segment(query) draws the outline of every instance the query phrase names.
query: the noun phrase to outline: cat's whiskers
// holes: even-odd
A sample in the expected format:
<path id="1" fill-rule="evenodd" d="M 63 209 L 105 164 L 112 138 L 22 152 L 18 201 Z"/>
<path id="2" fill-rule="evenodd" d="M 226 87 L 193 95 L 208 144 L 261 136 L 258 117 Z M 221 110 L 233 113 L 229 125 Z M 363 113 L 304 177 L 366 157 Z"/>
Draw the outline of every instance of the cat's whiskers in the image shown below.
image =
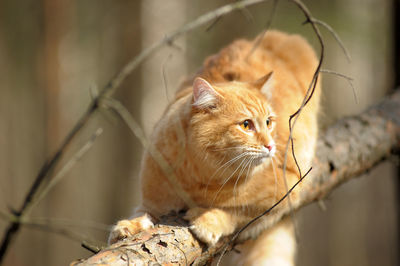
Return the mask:
<path id="1" fill-rule="evenodd" d="M 230 147 L 215 149 L 210 150 L 212 151 L 219 151 L 234 150 L 242 150 L 243 148 L 242 146 L 239 146 L 235 147 Z"/>
<path id="2" fill-rule="evenodd" d="M 210 142 L 203 148 L 202 152 L 206 155 L 203 157 L 204 162 L 207 162 L 208 161 L 208 157 L 209 153 L 208 154 L 207 149 L 212 145 Z"/>
<path id="3" fill-rule="evenodd" d="M 263 153 L 259 150 L 261 149 L 249 147 L 247 148 L 246 149 L 247 152 L 250 152 L 261 153 L 259 154 Z"/>
<path id="4" fill-rule="evenodd" d="M 211 205 L 212 207 L 217 197 L 225 185 L 234 175 L 241 167 L 241 169 L 239 173 L 235 182 L 233 192 L 234 206 L 236 206 L 236 196 L 235 192 L 236 190 L 237 184 L 241 176 L 249 164 L 249 171 L 250 169 L 250 164 L 252 167 L 252 163 L 256 160 L 262 158 L 264 155 L 264 153 L 258 149 L 254 148 L 247 148 L 245 152 L 241 155 L 247 156 L 242 160 L 238 166 L 233 172 L 224 182 L 215 195 Z M 248 176 L 247 174 L 245 181 L 247 181 Z M 251 164 L 248 163 L 251 161 Z"/>
<path id="5" fill-rule="evenodd" d="M 220 187 L 216 193 L 211 203 L 211 206 L 215 205 L 214 204 L 214 202 L 221 191 L 222 189 L 225 185 L 234 175 L 241 166 L 242 166 L 243 162 L 245 162 L 246 156 L 250 155 L 246 152 L 240 155 L 244 155 L 240 158 L 245 157 L 236 168 L 228 178 L 226 178 L 224 182 Z"/>
<path id="6" fill-rule="evenodd" d="M 274 191 L 274 200 L 277 200 L 277 189 L 278 183 L 276 171 L 275 165 L 275 161 L 274 161 L 273 157 L 269 158 L 271 159 L 271 163 L 274 175 L 275 186 Z"/>
<path id="7" fill-rule="evenodd" d="M 222 167 L 221 165 L 225 160 L 227 154 L 225 153 L 223 157 L 218 161 L 214 164 L 218 167 L 219 165 L 219 168 L 217 170 L 221 167 Z M 208 153 L 206 148 L 203 152 L 204 154 L 203 159 L 202 159 L 204 163 L 208 163 Z M 207 191 L 208 186 L 210 181 L 211 181 L 211 179 L 214 175 L 210 177 L 208 181 L 204 196 L 206 197 Z M 205 176 L 203 176 L 203 178 L 202 182 L 205 183 L 206 181 L 204 180 Z"/>
<path id="8" fill-rule="evenodd" d="M 246 183 L 248 178 L 250 174 L 250 170 L 253 166 L 253 162 L 255 159 L 253 156 L 250 161 L 250 162 L 244 182 Z M 246 209 L 245 208 L 249 209 L 249 207 L 248 200 L 245 200 L 245 202 L 242 206 L 242 209 Z M 246 197 L 243 198 L 246 199 Z"/>
<path id="9" fill-rule="evenodd" d="M 240 171 L 237 177 L 235 182 L 233 191 L 234 201 L 234 206 L 239 206 L 236 202 L 236 200 L 238 193 L 236 193 L 236 190 L 238 182 L 243 173 L 247 167 L 249 165 L 252 158 L 252 156 L 247 159 L 246 157 L 244 160 L 248 159 L 246 160 L 248 161 L 244 163 L 241 170 Z M 236 211 L 236 208 L 235 209 Z"/>
<path id="10" fill-rule="evenodd" d="M 239 173 L 234 185 L 233 193 L 235 194 L 235 191 L 239 180 L 245 170 L 249 164 L 251 159 L 252 159 L 252 156 L 248 157 L 250 158 L 245 158 L 244 160 L 248 159 L 247 160 L 247 162 L 244 162 L 246 163 L 242 165 L 242 168 Z"/>
<path id="11" fill-rule="evenodd" d="M 254 156 L 254 155 L 250 157 L 247 164 L 246 165 L 244 169 L 244 171 L 246 171 L 245 177 L 244 179 L 244 183 L 247 183 L 248 179 L 249 175 L 250 177 L 251 170 L 252 170 L 254 166 L 253 163 L 257 158 L 257 156 Z M 242 210 L 242 211 L 249 207 L 248 200 L 247 201 L 247 196 L 244 196 L 242 199 L 245 201 L 241 204 Z M 237 184 L 236 182 L 234 189 L 235 191 L 236 184 Z M 240 177 L 242 176 L 241 174 Z M 247 172 L 246 170 L 247 168 Z M 237 193 L 236 195 L 238 195 Z"/>
<path id="12" fill-rule="evenodd" d="M 204 162 L 208 161 L 208 152 L 204 151 L 203 153 L 205 154 L 203 158 Z"/>
<path id="13" fill-rule="evenodd" d="M 234 163 L 243 157 L 246 156 L 246 153 L 242 153 L 240 154 L 226 162 L 216 170 L 214 174 L 210 177 L 206 187 L 205 194 L 206 197 L 209 185 L 212 180 L 217 174 L 220 170 L 224 168 L 224 169 L 221 173 L 221 175 Z"/>
<path id="14" fill-rule="evenodd" d="M 216 163 L 215 164 L 216 166 L 221 167 L 221 164 L 224 162 L 227 155 L 226 152 L 223 157 Z"/>

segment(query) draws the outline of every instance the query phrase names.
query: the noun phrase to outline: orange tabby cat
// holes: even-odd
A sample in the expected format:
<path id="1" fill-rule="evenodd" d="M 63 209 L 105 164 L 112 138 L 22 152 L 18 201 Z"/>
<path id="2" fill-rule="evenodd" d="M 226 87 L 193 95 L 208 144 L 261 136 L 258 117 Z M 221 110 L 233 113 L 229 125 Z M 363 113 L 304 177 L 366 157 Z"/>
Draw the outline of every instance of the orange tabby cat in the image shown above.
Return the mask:
<path id="1" fill-rule="evenodd" d="M 182 188 L 198 206 L 187 210 L 186 218 L 190 221 L 192 231 L 199 239 L 212 246 L 222 236 L 229 235 L 271 206 L 287 192 L 283 174 L 283 160 L 289 135 L 288 119 L 301 105 L 317 65 L 317 60 L 313 50 L 304 39 L 296 35 L 289 35 L 276 31 L 271 31 L 259 36 L 261 42 L 242 40 L 236 41 L 205 61 L 203 68 L 189 85 L 183 85 L 155 128 L 152 141 L 175 170 L 176 177 Z M 141 171 L 142 202 L 135 212 L 134 218 L 120 221 L 113 229 L 110 236 L 111 243 L 134 234 L 141 230 L 151 227 L 158 217 L 173 210 L 179 211 L 188 207 L 175 191 L 156 161 L 146 151 Z M 242 248 L 241 258 L 234 264 L 253 265 L 293 265 L 295 250 L 292 224 L 285 220 L 267 230 L 276 220 L 275 210 L 290 207 L 286 199 L 270 213 L 244 231 L 241 236 L 257 236 L 261 231 L 265 230 L 256 240 L 248 241 Z M 320 90 L 318 86 L 312 99 L 303 110 L 295 128 L 293 135 L 296 158 L 303 171 L 307 171 L 313 158 L 317 135 L 317 118 Z M 289 150 L 286 173 L 287 186 L 291 187 L 300 177 L 291 152 Z M 292 204 L 296 206 L 299 187 L 291 195 Z"/>

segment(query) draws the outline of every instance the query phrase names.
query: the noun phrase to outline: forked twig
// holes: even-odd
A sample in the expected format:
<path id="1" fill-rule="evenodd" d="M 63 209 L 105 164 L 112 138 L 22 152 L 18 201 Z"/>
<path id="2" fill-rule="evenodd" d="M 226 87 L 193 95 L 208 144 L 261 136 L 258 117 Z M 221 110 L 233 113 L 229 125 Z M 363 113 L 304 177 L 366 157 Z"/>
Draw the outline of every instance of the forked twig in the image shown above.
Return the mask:
<path id="1" fill-rule="evenodd" d="M 172 57 L 172 56 L 171 52 L 162 64 L 162 71 L 161 69 L 162 74 L 164 89 L 166 97 L 168 103 L 170 103 L 169 95 L 168 90 L 168 83 L 166 70 L 166 66 L 168 62 Z"/>
<path id="2" fill-rule="evenodd" d="M 229 246 L 234 244 L 234 243 L 241 233 L 245 230 L 251 225 L 258 220 L 269 213 L 284 200 L 289 197 L 290 193 L 294 190 L 299 183 L 303 181 L 303 180 L 309 173 L 312 169 L 311 167 L 306 173 L 306 174 L 299 179 L 287 192 L 283 197 L 278 200 L 275 204 L 256 217 L 254 218 L 239 230 L 232 236 L 230 240 L 224 247 L 220 257 L 217 263 L 217 266 L 219 265 L 222 259 L 222 258 L 226 253 Z"/>
<path id="3" fill-rule="evenodd" d="M 82 235 L 75 232 L 66 228 L 65 225 L 56 224 L 49 220 L 45 221 L 41 221 L 34 219 L 29 219 L 21 218 L 11 215 L 0 212 L 0 219 L 7 221 L 17 221 L 27 227 L 33 229 L 52 233 L 63 236 L 71 240 L 78 242 L 84 242 L 88 245 L 93 246 L 97 246 L 97 241 L 95 241 L 86 237 L 82 241 Z"/>
<path id="4" fill-rule="evenodd" d="M 65 175 L 90 149 L 93 145 L 96 139 L 102 134 L 103 130 L 102 128 L 98 128 L 95 132 L 90 138 L 72 157 L 46 185 L 43 189 L 39 190 L 38 194 L 30 203 L 27 207 L 24 215 L 28 215 L 29 211 L 33 209 L 48 193 Z"/>
<path id="5" fill-rule="evenodd" d="M 206 29 L 205 31 L 207 32 L 209 31 L 220 21 L 222 17 L 217 17 Z"/>
<path id="6" fill-rule="evenodd" d="M 315 91 L 318 80 L 319 74 L 322 64 L 324 57 L 325 46 L 323 41 L 322 36 L 318 28 L 314 22 L 311 14 L 307 7 L 303 4 L 301 0 L 290 0 L 302 11 L 305 16 L 307 20 L 311 25 L 319 41 L 321 49 L 319 62 L 313 76 L 308 89 L 301 105 L 296 112 L 290 115 L 288 123 L 289 123 L 289 137 L 286 146 L 284 159 L 283 166 L 283 177 L 286 189 L 288 189 L 286 174 L 288 156 L 289 146 L 291 147 L 292 151 L 292 155 L 301 179 L 302 176 L 301 169 L 298 163 L 295 153 L 293 137 L 293 129 L 303 109 L 311 99 Z M 291 204 L 290 195 L 288 197 L 289 206 L 293 206 Z"/>
<path id="7" fill-rule="evenodd" d="M 290 131 L 288 142 L 287 141 L 285 156 L 283 165 L 284 173 L 286 169 L 287 163 L 287 156 L 289 148 L 290 143 L 292 150 L 292 154 L 294 158 L 296 165 L 301 177 L 301 170 L 296 158 L 294 151 L 293 133 L 293 129 L 301 112 L 311 99 L 315 91 L 319 76 L 319 73 L 321 69 L 324 57 L 325 47 L 321 34 L 318 28 L 314 22 L 311 14 L 305 5 L 299 0 L 290 0 L 295 3 L 307 18 L 306 22 L 310 23 L 319 41 L 321 49 L 320 52 L 320 59 L 311 81 L 308 89 L 301 105 L 296 112 L 291 115 L 289 119 L 289 133 Z"/>
<path id="8" fill-rule="evenodd" d="M 268 30 L 269 30 L 273 20 L 274 16 L 276 12 L 277 5 L 279 0 L 273 0 L 273 6 L 270 14 L 262 34 L 259 35 L 259 36 L 252 47 L 245 60 L 247 61 L 254 52 L 256 49 L 260 44 Z"/>
<path id="9" fill-rule="evenodd" d="M 349 62 L 353 61 L 352 60 L 350 54 L 347 49 L 340 37 L 336 32 L 330 25 L 323 21 L 313 18 L 312 17 L 312 21 L 316 24 L 318 24 L 322 26 L 328 30 L 332 35 L 339 45 L 340 46 L 348 61 Z"/>
<path id="10" fill-rule="evenodd" d="M 320 69 L 321 69 L 324 57 L 325 47 L 322 37 L 321 33 L 316 25 L 313 21 L 313 17 L 308 9 L 301 0 L 291 0 L 303 13 L 308 21 L 311 25 L 319 41 L 321 49 L 320 52 L 320 58 L 312 79 L 308 88 L 305 96 L 301 105 L 298 110 L 289 117 L 289 136 L 288 141 L 286 145 L 285 153 L 283 165 L 283 180 L 287 191 L 288 187 L 286 175 L 287 164 L 289 148 L 289 144 L 291 146 L 292 154 L 295 163 L 299 173 L 300 178 L 302 178 L 302 173 L 295 154 L 295 150 L 293 136 L 293 129 L 303 109 L 311 99 L 315 91 L 319 76 Z M 288 197 L 288 204 L 290 208 L 290 213 L 294 222 L 295 228 L 296 238 L 297 240 L 297 229 L 294 217 L 290 194 Z"/>
<path id="11" fill-rule="evenodd" d="M 39 188 L 53 170 L 60 160 L 67 149 L 70 145 L 72 141 L 78 134 L 86 124 L 92 115 L 97 109 L 97 99 L 93 100 L 86 111 L 73 128 L 68 134 L 62 143 L 60 147 L 54 155 L 50 160 L 45 162 L 35 179 L 26 196 L 22 205 L 19 210 L 14 212 L 14 214 L 17 218 L 20 218 L 24 216 L 26 210 L 33 200 Z M 5 232 L 1 243 L 0 250 L 0 265 L 2 261 L 7 250 L 15 235 L 18 231 L 20 227 L 20 223 L 19 219 L 14 220 L 16 221 L 11 221 Z"/>
<path id="12" fill-rule="evenodd" d="M 103 94 L 105 97 L 109 97 L 113 94 L 115 90 L 130 73 L 141 63 L 156 51 L 162 47 L 166 45 L 170 45 L 176 39 L 182 35 L 187 33 L 211 21 L 213 21 L 235 10 L 242 9 L 248 6 L 263 2 L 270 1 L 268 0 L 242 0 L 223 6 L 203 15 L 192 21 L 184 25 L 180 28 L 176 30 L 165 36 L 165 38 L 153 44 L 145 49 L 137 56 L 126 65 L 106 87 Z"/>
<path id="13" fill-rule="evenodd" d="M 294 187 L 289 190 L 286 177 L 287 162 L 288 158 L 289 147 L 293 148 L 292 149 L 292 154 L 300 176 L 299 180 L 296 185 L 302 180 L 306 177 L 306 175 L 311 171 L 311 167 L 304 176 L 302 175 L 301 170 L 296 158 L 294 149 L 293 134 L 293 129 L 295 125 L 297 120 L 303 109 L 311 99 L 314 93 L 317 84 L 319 73 L 321 69 L 324 56 L 325 46 L 323 41 L 322 36 L 310 12 L 304 4 L 299 0 L 290 0 L 302 11 L 305 16 L 307 20 L 306 22 L 310 23 L 319 41 L 321 47 L 320 56 L 319 62 L 315 71 L 312 79 L 302 103 L 298 110 L 289 117 L 289 137 L 286 146 L 284 159 L 283 166 L 283 177 L 285 184 L 287 192 L 284 197 L 285 199 L 287 196 L 289 206 L 292 206 L 290 199 L 290 193 Z M 229 245 L 233 244 L 234 240 L 238 237 L 240 233 L 244 231 L 249 226 L 257 220 L 271 211 L 271 209 L 269 209 L 263 213 L 250 221 L 241 229 L 237 232 L 225 246 L 224 251 L 221 256 L 219 260 L 217 265 L 219 264 Z M 283 198 L 273 205 L 273 209 L 274 208 L 283 201 Z M 291 216 L 293 214 L 291 210 Z"/>
<path id="14" fill-rule="evenodd" d="M 106 106 L 112 108 L 122 119 L 128 126 L 129 128 L 140 141 L 144 148 L 150 153 L 154 160 L 158 163 L 164 174 L 169 180 L 173 184 L 174 184 L 173 188 L 179 197 L 186 203 L 189 208 L 192 208 L 197 206 L 190 196 L 182 187 L 178 181 L 174 170 L 168 162 L 163 155 L 157 148 L 154 144 L 147 140 L 143 131 L 139 125 L 126 108 L 118 101 L 112 98 L 104 99 L 103 102 Z"/>
<path id="15" fill-rule="evenodd" d="M 331 74 L 342 78 L 346 80 L 349 84 L 352 89 L 353 94 L 356 105 L 357 104 L 359 103 L 356 90 L 354 85 L 353 83 L 354 79 L 348 76 L 338 72 L 326 69 L 321 69 L 320 72 L 323 73 Z"/>

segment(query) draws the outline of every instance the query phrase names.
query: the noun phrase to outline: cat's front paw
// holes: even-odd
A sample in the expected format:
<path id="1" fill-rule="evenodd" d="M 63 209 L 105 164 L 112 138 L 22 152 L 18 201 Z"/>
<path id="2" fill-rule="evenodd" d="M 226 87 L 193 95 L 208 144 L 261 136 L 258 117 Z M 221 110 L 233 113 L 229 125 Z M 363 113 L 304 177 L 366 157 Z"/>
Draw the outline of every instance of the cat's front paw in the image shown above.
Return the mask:
<path id="1" fill-rule="evenodd" d="M 226 214 L 222 211 L 217 209 L 207 209 L 196 207 L 188 210 L 185 216 L 185 219 L 190 221 L 190 229 L 192 233 L 196 235 L 201 241 L 209 245 L 215 245 L 222 236 L 232 233 L 234 229 L 231 222 L 226 219 L 227 218 Z"/>
<path id="2" fill-rule="evenodd" d="M 154 225 L 150 218 L 146 213 L 145 215 L 129 220 L 122 220 L 120 221 L 113 227 L 109 236 L 108 243 L 111 244 L 123 239 L 128 238 L 140 232 L 141 231 L 154 227 Z"/>

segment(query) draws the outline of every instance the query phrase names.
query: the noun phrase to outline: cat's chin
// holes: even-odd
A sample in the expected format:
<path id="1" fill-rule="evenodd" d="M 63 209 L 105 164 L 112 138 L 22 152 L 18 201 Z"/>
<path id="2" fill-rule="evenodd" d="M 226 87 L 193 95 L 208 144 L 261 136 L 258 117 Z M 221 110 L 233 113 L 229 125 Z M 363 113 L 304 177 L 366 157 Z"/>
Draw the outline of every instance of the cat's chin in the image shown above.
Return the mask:
<path id="1" fill-rule="evenodd" d="M 271 164 L 271 160 L 272 156 L 263 156 L 261 157 L 260 157 L 254 160 L 253 163 L 255 167 L 264 166 L 262 167 L 269 166 Z"/>

